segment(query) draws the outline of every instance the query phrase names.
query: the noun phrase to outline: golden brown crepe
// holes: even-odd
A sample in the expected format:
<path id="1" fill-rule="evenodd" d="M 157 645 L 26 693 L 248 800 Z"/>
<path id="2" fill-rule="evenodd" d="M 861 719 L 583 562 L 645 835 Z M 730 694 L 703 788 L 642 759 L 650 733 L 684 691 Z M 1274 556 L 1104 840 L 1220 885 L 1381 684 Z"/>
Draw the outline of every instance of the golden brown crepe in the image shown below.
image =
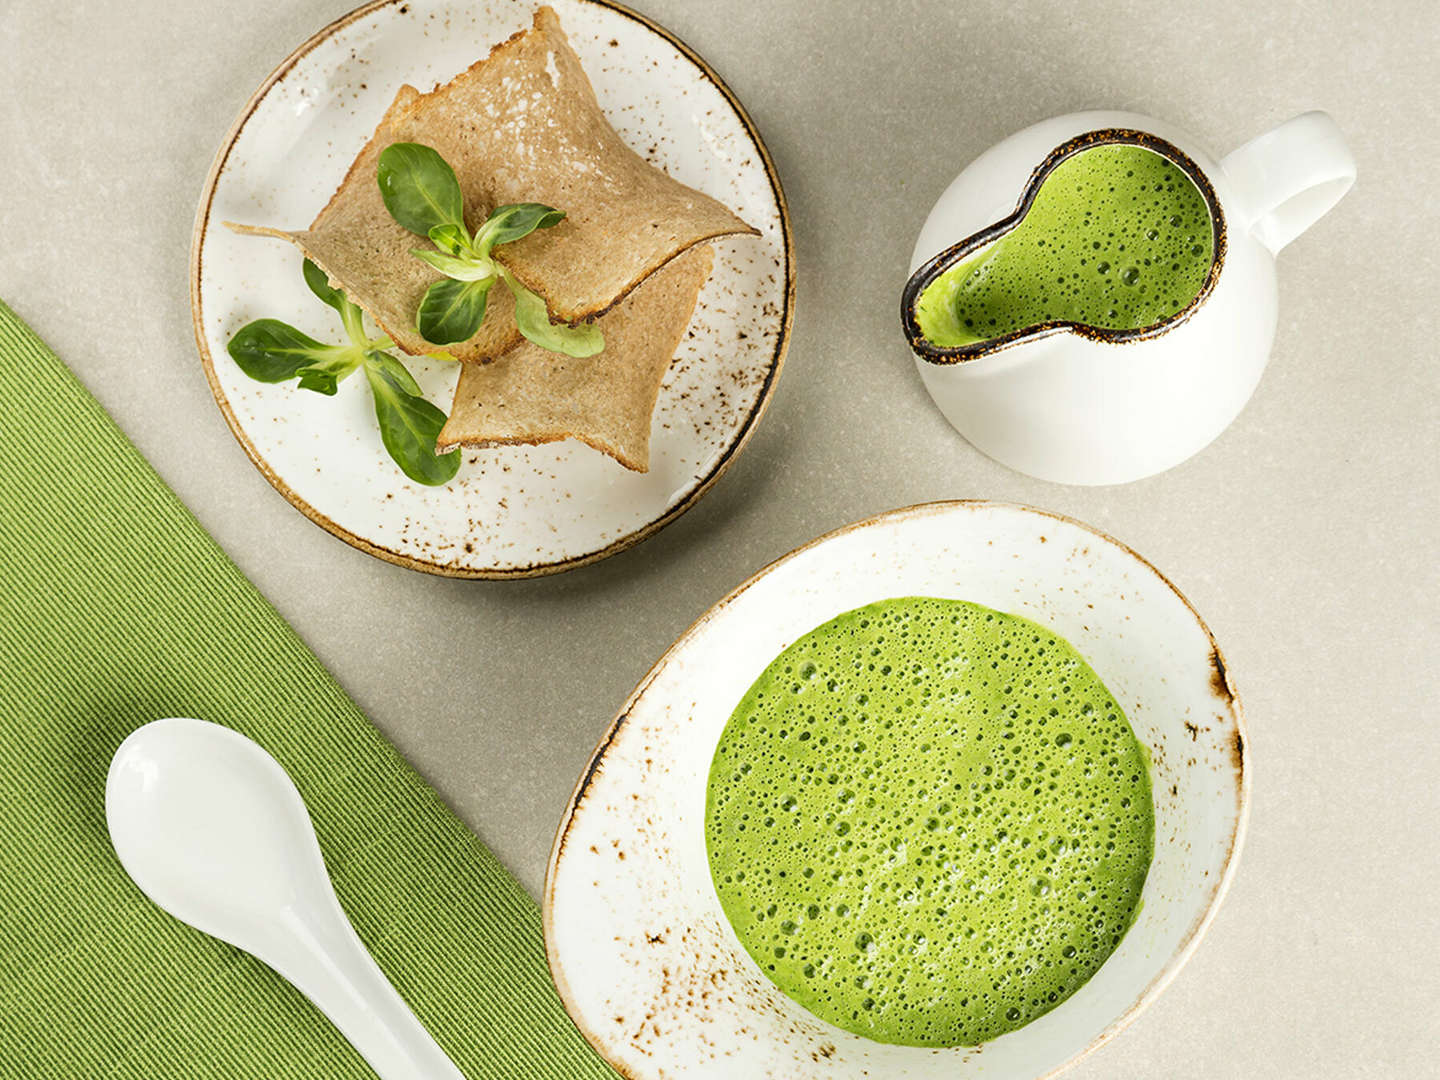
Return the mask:
<path id="1" fill-rule="evenodd" d="M 517 33 L 459 76 L 426 95 L 404 87 L 334 196 L 306 232 L 246 228 L 292 240 L 409 354 L 436 351 L 413 327 L 423 291 L 440 276 L 409 253 L 430 243 L 397 225 L 385 209 L 375 177 L 375 159 L 393 141 L 417 142 L 433 147 L 455 169 L 465 200 L 467 222 L 473 231 L 497 204 L 538 201 L 566 211 L 565 221 L 496 250 L 496 256 L 516 278 L 545 299 L 552 318 L 573 323 L 605 312 L 661 266 L 695 244 L 720 235 L 757 232 L 715 200 L 670 178 L 627 147 L 607 120 L 553 10 L 541 6 L 530 29 Z M 490 291 L 491 310 L 476 337 L 445 348 L 459 360 L 482 361 L 499 356 L 518 341 L 509 289 L 499 284 Z"/>
<path id="2" fill-rule="evenodd" d="M 631 471 L 648 472 L 651 416 L 663 377 L 687 328 L 700 291 L 712 268 L 713 251 L 707 243 L 687 250 L 654 273 L 597 322 L 605 336 L 605 350 L 589 358 L 572 358 L 523 342 L 490 364 L 464 363 L 448 420 L 436 444 L 441 453 L 460 445 L 481 447 L 508 444 L 538 444 L 574 437 L 611 456 Z"/>

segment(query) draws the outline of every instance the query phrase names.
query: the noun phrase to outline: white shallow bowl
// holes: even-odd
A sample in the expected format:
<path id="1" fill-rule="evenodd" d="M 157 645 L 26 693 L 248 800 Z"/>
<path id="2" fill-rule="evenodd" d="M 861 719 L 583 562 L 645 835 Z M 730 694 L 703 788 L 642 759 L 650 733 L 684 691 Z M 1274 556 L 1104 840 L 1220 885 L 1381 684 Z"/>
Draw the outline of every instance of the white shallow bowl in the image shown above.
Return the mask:
<path id="1" fill-rule="evenodd" d="M 298 250 L 281 241 L 236 235 L 219 224 L 224 220 L 302 229 L 323 208 L 402 83 L 427 91 L 487 55 L 492 46 L 530 24 L 539 0 L 376 0 L 326 26 L 283 61 L 245 106 L 214 161 L 197 213 L 191 260 L 192 314 L 201 358 L 217 402 L 240 444 L 272 485 L 313 521 L 361 550 L 414 569 L 457 577 L 523 577 L 571 569 L 631 546 L 670 522 L 708 490 L 743 448 L 766 407 L 783 362 L 793 307 L 794 268 L 788 214 L 771 158 L 740 104 L 701 58 L 666 30 L 611 0 L 551 0 L 610 121 L 625 142 L 671 176 L 717 198 L 762 233 L 714 241 L 716 263 L 654 407 L 650 472 L 637 474 L 577 441 L 465 451 L 458 477 L 440 488 L 410 482 L 384 452 L 364 377 L 348 378 L 335 398 L 249 380 L 228 357 L 225 344 L 241 326 L 258 317 L 277 317 L 322 340 L 334 339 L 340 324 L 304 287 Z M 423 357 L 406 360 L 428 398 L 448 411 L 458 375 L 456 365 Z"/>
<path id="2" fill-rule="evenodd" d="M 1241 710 L 1218 646 L 1189 603 L 1155 568 L 1122 544 L 1073 520 L 1020 506 L 954 501 L 897 510 L 829 534 L 770 565 L 706 613 L 658 662 L 621 710 L 582 776 L 556 837 L 543 904 L 550 969 L 565 1005 L 587 1039 L 625 1076 L 635 1078 L 974 1078 L 1028 1080 L 1055 1072 L 1110 1038 L 1157 996 L 1192 953 L 1227 889 L 1241 844 L 1249 797 L 1249 769 Z M 774 656 L 798 637 L 840 613 L 879 599 L 911 595 L 965 599 L 1026 617 L 1056 630 L 1081 651 L 1122 705 L 1137 737 L 1151 750 L 1156 849 L 1136 922 L 1103 967 L 1072 997 L 1028 1026 L 976 1048 L 933 1049 L 885 1045 L 845 1032 L 814 1017 L 775 988 L 744 951 L 723 914 L 708 871 L 704 832 L 705 785 L 715 744 L 736 703 Z"/>

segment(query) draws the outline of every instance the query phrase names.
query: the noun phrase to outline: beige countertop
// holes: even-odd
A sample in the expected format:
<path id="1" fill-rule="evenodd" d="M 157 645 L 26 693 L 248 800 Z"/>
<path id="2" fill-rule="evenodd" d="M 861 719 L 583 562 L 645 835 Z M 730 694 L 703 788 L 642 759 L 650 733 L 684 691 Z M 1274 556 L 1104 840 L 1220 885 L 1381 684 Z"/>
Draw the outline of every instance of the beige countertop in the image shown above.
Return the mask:
<path id="1" fill-rule="evenodd" d="M 796 328 L 776 397 L 747 452 L 696 509 L 644 545 L 590 568 L 539 581 L 471 583 L 427 577 L 364 556 L 309 523 L 266 483 L 231 437 L 203 377 L 190 329 L 186 266 L 194 205 L 218 142 L 249 94 L 292 47 L 348 7 L 347 0 L 299 0 L 284 5 L 4 1 L 0 7 L 6 71 L 0 125 L 0 294 L 66 359 L 194 512 L 398 746 L 533 892 L 538 893 L 554 828 L 577 774 L 616 708 L 669 642 L 713 602 L 771 559 L 829 529 L 888 508 L 940 498 L 981 497 L 1029 503 L 1078 517 L 1137 548 L 1188 594 L 1224 646 L 1249 719 L 1256 780 L 1250 832 L 1237 880 L 1207 939 L 1168 993 L 1125 1033 L 1068 1075 L 1079 1078 L 1416 1077 L 1440 1070 L 1440 780 L 1440 322 L 1437 317 L 1440 8 L 1432 3 L 1090 3 L 645 0 L 641 8 L 705 55 L 747 106 L 774 155 L 791 204 L 799 268 Z M 955 435 L 925 396 L 900 335 L 895 303 L 915 234 L 933 198 L 972 156 L 1026 123 L 1088 106 L 1131 109 L 1174 121 L 1221 154 L 1302 109 L 1326 108 L 1350 137 L 1360 180 L 1344 202 L 1279 258 L 1281 316 L 1270 369 L 1246 411 L 1212 447 L 1172 472 L 1121 488 L 1071 489 L 1029 479 L 988 461 Z"/>

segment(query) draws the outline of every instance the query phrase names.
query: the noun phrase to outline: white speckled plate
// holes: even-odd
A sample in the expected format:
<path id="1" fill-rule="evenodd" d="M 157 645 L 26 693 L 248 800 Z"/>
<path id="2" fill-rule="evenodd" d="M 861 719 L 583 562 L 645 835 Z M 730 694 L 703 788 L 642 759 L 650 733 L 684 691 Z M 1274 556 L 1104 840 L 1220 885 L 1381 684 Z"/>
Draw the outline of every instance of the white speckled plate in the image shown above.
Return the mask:
<path id="1" fill-rule="evenodd" d="M 543 904 L 550 969 L 566 1007 L 588 1040 L 628 1078 L 823 1080 L 1025 1080 L 1052 1075 L 1116 1033 L 1163 990 L 1195 948 L 1227 889 L 1241 845 L 1249 798 L 1249 770 L 1242 714 L 1217 644 L 1188 602 L 1156 569 L 1124 545 L 1073 520 L 1036 510 L 991 503 L 936 503 L 888 513 L 832 533 L 771 564 L 706 613 L 656 664 L 618 715 L 584 772 L 556 838 Z M 774 657 L 798 637 L 836 615 L 876 600 L 910 594 L 965 599 L 1026 617 L 1058 631 L 1085 656 L 1123 707 L 1138 738 L 1150 749 L 1156 847 L 1137 919 L 1111 957 L 1072 997 L 1025 1027 L 978 1047 L 935 1049 L 880 1044 L 828 1025 L 779 992 L 745 952 L 722 912 L 708 869 L 703 823 L 708 773 L 717 740 L 740 697 Z"/>
<path id="2" fill-rule="evenodd" d="M 192 307 L 198 345 L 214 394 L 239 442 L 270 482 L 313 521 L 362 550 L 415 569 L 461 577 L 519 577 L 571 569 L 630 546 L 674 519 L 703 495 L 743 447 L 767 403 L 782 364 L 793 309 L 793 259 L 787 211 L 773 163 L 743 109 L 705 62 L 662 28 L 608 0 L 551 0 L 612 124 L 631 146 L 674 177 L 715 197 L 761 231 L 762 235 L 717 241 L 716 264 L 653 412 L 651 471 L 639 475 L 577 442 L 466 451 L 459 476 L 444 488 L 425 488 L 406 479 L 382 448 L 365 379 L 352 376 L 334 399 L 245 378 L 224 350 L 230 335 L 253 318 L 276 317 L 320 338 L 333 336 L 339 324 L 303 287 L 298 252 L 285 242 L 238 236 L 218 224 L 225 220 L 303 228 L 325 204 L 402 82 L 426 89 L 460 72 L 530 20 L 536 5 L 518 0 L 380 0 L 345 16 L 308 40 L 277 68 L 243 110 L 216 158 L 201 198 L 192 247 Z M 445 362 L 422 359 L 409 364 L 431 400 L 448 410 L 457 371 Z"/>

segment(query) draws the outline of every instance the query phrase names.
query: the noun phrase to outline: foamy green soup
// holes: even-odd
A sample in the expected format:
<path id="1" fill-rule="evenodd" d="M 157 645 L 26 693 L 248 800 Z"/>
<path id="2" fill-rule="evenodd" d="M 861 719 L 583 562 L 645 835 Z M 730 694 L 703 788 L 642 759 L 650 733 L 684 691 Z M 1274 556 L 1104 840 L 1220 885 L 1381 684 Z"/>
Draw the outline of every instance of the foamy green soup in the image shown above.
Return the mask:
<path id="1" fill-rule="evenodd" d="M 909 597 L 883 601 L 841 615 L 800 638 L 769 665 L 737 706 L 717 745 L 709 777 L 705 828 L 711 871 L 724 911 L 749 954 L 782 991 L 824 1020 L 877 1041 L 923 1046 L 975 1045 L 1021 1027 L 1071 996 L 1113 952 L 1133 920 L 1152 856 L 1153 814 L 1146 754 L 1113 697 L 1081 656 L 1064 639 L 1027 620 L 961 601 Z"/>
<path id="2" fill-rule="evenodd" d="M 1062 161 L 1044 178 L 1029 209 L 1014 228 L 970 258 L 945 271 L 923 291 L 916 305 L 917 322 L 928 341 L 945 348 L 975 343 L 1045 323 L 1066 322 L 1113 330 L 1139 329 L 1161 323 L 1189 306 L 1204 288 L 1214 255 L 1213 228 L 1208 204 L 1192 180 L 1167 157 L 1138 145 L 1106 144 L 1082 150 Z"/>

